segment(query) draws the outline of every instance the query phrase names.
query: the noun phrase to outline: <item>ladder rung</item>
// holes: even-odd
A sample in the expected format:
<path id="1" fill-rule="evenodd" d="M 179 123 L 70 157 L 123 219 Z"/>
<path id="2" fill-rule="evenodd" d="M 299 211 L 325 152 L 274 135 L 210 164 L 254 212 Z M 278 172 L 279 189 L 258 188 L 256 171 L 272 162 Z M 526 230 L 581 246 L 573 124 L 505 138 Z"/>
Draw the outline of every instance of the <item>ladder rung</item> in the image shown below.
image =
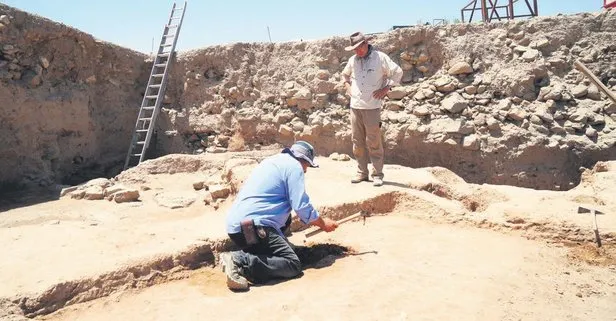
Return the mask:
<path id="1" fill-rule="evenodd" d="M 175 37 L 175 34 L 171 35 L 163 35 L 163 37 L 171 38 Z"/>
<path id="2" fill-rule="evenodd" d="M 165 44 L 161 45 L 161 47 L 169 47 L 174 45 L 172 44 Z"/>
<path id="3" fill-rule="evenodd" d="M 136 132 L 148 132 L 148 130 L 146 129 L 140 129 L 136 130 Z"/>
<path id="4" fill-rule="evenodd" d="M 160 88 L 161 86 L 161 84 L 154 84 L 156 85 L 151 85 L 148 87 L 153 88 Z"/>
<path id="5" fill-rule="evenodd" d="M 143 110 L 153 110 L 156 108 L 154 107 L 142 107 Z"/>
<path id="6" fill-rule="evenodd" d="M 140 121 L 151 121 L 152 118 L 150 117 L 148 118 L 139 118 Z"/>
<path id="7" fill-rule="evenodd" d="M 158 97 L 158 95 L 148 95 L 144 97 L 147 99 L 157 99 Z"/>
<path id="8" fill-rule="evenodd" d="M 171 20 L 181 19 L 181 15 L 180 17 L 171 17 Z"/>
<path id="9" fill-rule="evenodd" d="M 164 64 L 155 64 L 155 67 L 164 67 L 167 65 L 163 63 Z"/>
<path id="10" fill-rule="evenodd" d="M 140 145 L 144 145 L 145 143 L 145 141 L 139 141 L 135 144 Z"/>
<path id="11" fill-rule="evenodd" d="M 185 9 L 183 8 L 178 8 L 174 9 L 174 11 L 177 11 Z"/>
<path id="12" fill-rule="evenodd" d="M 165 27 L 170 28 L 176 28 L 179 26 L 177 25 L 168 25 Z"/>
<path id="13" fill-rule="evenodd" d="M 142 155 L 140 154 L 132 154 L 130 156 L 135 157 L 139 157 Z"/>
<path id="14" fill-rule="evenodd" d="M 164 53 L 158 54 L 158 57 L 169 57 L 170 53 L 171 52 L 168 52 Z"/>
<path id="15" fill-rule="evenodd" d="M 163 74 L 153 74 L 152 77 L 159 78 L 161 78 L 165 75 Z"/>

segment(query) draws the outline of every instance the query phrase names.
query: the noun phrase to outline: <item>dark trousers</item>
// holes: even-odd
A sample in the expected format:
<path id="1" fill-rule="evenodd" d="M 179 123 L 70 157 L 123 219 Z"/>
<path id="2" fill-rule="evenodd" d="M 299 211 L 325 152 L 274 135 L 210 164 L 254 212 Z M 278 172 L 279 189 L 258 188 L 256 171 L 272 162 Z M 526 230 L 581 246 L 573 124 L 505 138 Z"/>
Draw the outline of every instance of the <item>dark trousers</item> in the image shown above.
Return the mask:
<path id="1" fill-rule="evenodd" d="M 229 234 L 229 236 L 236 245 L 243 249 L 233 253 L 233 258 L 240 271 L 240 274 L 254 283 L 264 283 L 272 279 L 283 278 L 293 278 L 301 274 L 302 266 L 298 256 L 293 249 L 287 238 L 279 234 L 276 229 L 269 227 L 257 227 L 265 232 L 263 237 L 259 237 L 258 243 L 251 246 L 246 246 L 246 241 L 242 233 Z"/>

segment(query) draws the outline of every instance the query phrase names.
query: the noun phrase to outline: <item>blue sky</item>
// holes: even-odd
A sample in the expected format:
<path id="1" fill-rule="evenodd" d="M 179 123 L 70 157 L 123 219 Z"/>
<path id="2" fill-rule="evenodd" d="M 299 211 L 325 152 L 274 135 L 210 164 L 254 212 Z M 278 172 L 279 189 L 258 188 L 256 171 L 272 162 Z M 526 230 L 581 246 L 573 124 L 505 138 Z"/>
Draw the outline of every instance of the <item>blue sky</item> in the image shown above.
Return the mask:
<path id="1" fill-rule="evenodd" d="M 418 21 L 431 22 L 435 19 L 452 19 L 460 17 L 460 10 L 471 0 L 327 0 L 216 0 L 192 0 L 188 2 L 187 10 L 176 49 L 183 50 L 236 42 L 269 42 L 267 27 L 269 26 L 272 41 L 277 42 L 302 39 L 306 40 L 327 38 L 333 36 L 346 36 L 355 31 L 362 31 L 366 33 L 387 31 L 394 25 L 415 25 Z M 151 50 L 153 37 L 156 48 L 160 40 L 163 26 L 168 18 L 173 1 L 161 0 L 1 0 L 0 2 L 71 26 L 93 35 L 97 38 L 147 53 Z M 601 10 L 603 0 L 539 0 L 539 15 L 550 15 L 597 11 Z M 520 0 L 519 5 L 523 4 L 525 0 Z"/>

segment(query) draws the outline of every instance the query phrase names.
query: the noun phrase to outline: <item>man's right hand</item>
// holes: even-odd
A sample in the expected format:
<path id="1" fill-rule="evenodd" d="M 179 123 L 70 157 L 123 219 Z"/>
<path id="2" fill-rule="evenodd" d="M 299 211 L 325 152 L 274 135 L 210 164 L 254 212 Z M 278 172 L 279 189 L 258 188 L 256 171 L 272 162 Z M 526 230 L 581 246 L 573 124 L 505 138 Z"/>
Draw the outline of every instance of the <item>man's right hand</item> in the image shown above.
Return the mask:
<path id="1" fill-rule="evenodd" d="M 320 228 L 326 232 L 331 232 L 335 230 L 338 226 L 338 223 L 335 221 L 328 218 L 323 218 L 323 226 Z"/>
<path id="2" fill-rule="evenodd" d="M 317 226 L 322 230 L 326 232 L 331 232 L 335 230 L 338 226 L 337 222 L 328 218 L 319 217 L 319 218 L 311 223 L 313 225 Z"/>

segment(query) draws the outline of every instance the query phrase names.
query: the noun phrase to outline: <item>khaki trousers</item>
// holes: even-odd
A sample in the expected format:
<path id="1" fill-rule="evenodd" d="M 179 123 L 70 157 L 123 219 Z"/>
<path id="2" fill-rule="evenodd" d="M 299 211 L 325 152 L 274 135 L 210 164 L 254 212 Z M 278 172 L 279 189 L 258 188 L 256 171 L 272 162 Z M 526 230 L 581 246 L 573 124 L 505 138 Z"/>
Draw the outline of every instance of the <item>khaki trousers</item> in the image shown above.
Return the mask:
<path id="1" fill-rule="evenodd" d="M 352 133 L 353 153 L 358 163 L 358 174 L 368 178 L 368 160 L 370 159 L 373 167 L 372 178 L 376 177 L 383 178 L 383 161 L 384 153 L 380 125 L 380 109 L 357 109 L 351 108 L 351 121 Z"/>

